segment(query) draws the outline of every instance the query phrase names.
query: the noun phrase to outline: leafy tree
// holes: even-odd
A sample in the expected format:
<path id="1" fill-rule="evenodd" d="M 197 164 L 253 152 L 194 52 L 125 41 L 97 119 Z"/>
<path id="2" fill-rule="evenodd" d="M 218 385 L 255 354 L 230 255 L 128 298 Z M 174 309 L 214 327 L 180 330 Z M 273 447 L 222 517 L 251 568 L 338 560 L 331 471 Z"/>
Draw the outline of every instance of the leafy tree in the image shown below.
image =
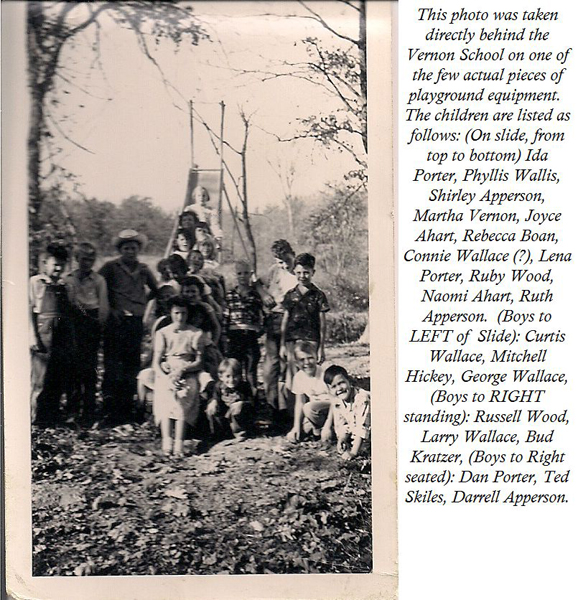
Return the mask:
<path id="1" fill-rule="evenodd" d="M 58 120 L 51 116 L 51 110 L 58 101 L 59 86 L 67 83 L 62 71 L 61 56 L 65 48 L 75 43 L 81 34 L 92 33 L 94 41 L 92 49 L 98 59 L 100 51 L 101 20 L 107 16 L 119 27 L 132 31 L 139 48 L 160 71 L 159 65 L 149 51 L 149 38 L 158 43 L 163 38 L 170 39 L 177 47 L 187 39 L 194 46 L 202 39 L 207 37 L 196 18 L 192 15 L 192 9 L 173 0 L 159 1 L 134 0 L 118 2 L 53 2 L 33 1 L 27 2 L 27 28 L 28 68 L 31 103 L 30 125 L 28 140 L 29 209 L 32 240 L 36 240 L 35 234 L 42 229 L 41 209 L 44 198 L 42 182 L 49 172 L 47 143 L 55 134 L 55 130 L 64 135 L 58 126 Z"/>
<path id="2" fill-rule="evenodd" d="M 118 211 L 119 229 L 130 227 L 136 229 L 147 236 L 148 242 L 146 252 L 153 254 L 159 254 L 163 253 L 171 233 L 174 223 L 175 217 L 166 213 L 159 207 L 153 204 L 150 198 L 145 198 L 137 196 L 132 196 L 122 201 Z M 113 231 L 114 236 L 118 231 Z"/>
<path id="3" fill-rule="evenodd" d="M 301 120 L 305 130 L 300 137 L 312 137 L 324 145 L 337 147 L 341 151 L 349 153 L 359 165 L 359 169 L 351 175 L 364 180 L 367 163 L 367 67 L 366 44 L 366 10 L 365 1 L 355 2 L 344 0 L 343 3 L 353 12 L 358 25 L 357 36 L 348 35 L 335 28 L 306 2 L 298 2 L 305 9 L 307 18 L 313 19 L 338 39 L 348 43 L 347 47 L 326 48 L 317 37 L 309 37 L 304 40 L 310 60 L 306 66 L 314 81 L 323 87 L 339 101 L 339 106 L 334 112 L 327 115 L 314 114 Z"/>
<path id="4" fill-rule="evenodd" d="M 152 254 L 162 254 L 170 236 L 175 216 L 167 213 L 152 203 L 151 199 L 137 196 L 132 196 L 123 200 L 120 205 L 105 201 L 100 201 L 94 198 L 86 198 L 70 200 L 66 203 L 71 220 L 75 225 L 77 239 L 89 241 L 95 245 L 101 254 L 112 254 L 116 252 L 112 244 L 113 238 L 121 229 L 134 228 L 148 237 L 146 252 Z"/>
<path id="5" fill-rule="evenodd" d="M 367 196 L 360 183 L 357 190 L 351 191 L 345 186 L 333 189 L 327 195 L 319 207 L 312 212 L 306 221 L 302 231 L 303 243 L 310 246 L 317 259 L 316 269 L 321 276 L 320 282 L 332 289 L 333 303 L 340 308 L 362 310 L 367 309 L 368 297 Z"/>

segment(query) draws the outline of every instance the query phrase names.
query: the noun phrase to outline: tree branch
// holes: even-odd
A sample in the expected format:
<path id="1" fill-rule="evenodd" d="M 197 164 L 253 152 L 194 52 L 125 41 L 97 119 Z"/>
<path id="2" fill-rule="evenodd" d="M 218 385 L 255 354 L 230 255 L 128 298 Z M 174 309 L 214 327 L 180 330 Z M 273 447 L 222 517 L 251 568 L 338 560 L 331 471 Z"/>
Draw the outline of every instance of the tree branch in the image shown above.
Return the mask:
<path id="1" fill-rule="evenodd" d="M 90 15 L 87 20 L 76 27 L 69 30 L 67 37 L 71 37 L 90 26 L 91 24 L 95 22 L 99 15 L 106 10 L 114 6 L 114 2 L 105 2 L 99 6 L 96 10 L 93 10 L 90 4 L 84 3 L 79 3 L 76 5 L 85 4 L 89 9 Z M 72 4 L 71 9 L 74 8 L 74 4 L 70 3 Z"/>
<path id="2" fill-rule="evenodd" d="M 314 11 L 302 0 L 298 0 L 299 4 L 302 6 L 313 16 L 309 17 L 306 16 L 302 18 L 312 18 L 322 25 L 326 29 L 332 33 L 337 37 L 344 40 L 348 41 L 358 46 L 360 41 L 340 33 L 330 26 L 318 13 Z"/>
<path id="3" fill-rule="evenodd" d="M 48 117 L 50 121 L 58 131 L 64 138 L 75 146 L 82 150 L 94 155 L 95 153 L 72 139 L 64 132 L 56 120 L 48 113 Z"/>

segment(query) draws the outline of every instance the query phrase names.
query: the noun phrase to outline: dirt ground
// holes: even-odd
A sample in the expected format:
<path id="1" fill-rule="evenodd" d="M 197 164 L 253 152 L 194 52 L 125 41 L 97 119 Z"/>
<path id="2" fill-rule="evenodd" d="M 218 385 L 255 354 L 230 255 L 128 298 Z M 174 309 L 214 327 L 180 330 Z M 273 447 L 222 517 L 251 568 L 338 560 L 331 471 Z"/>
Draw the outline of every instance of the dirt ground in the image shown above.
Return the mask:
<path id="1" fill-rule="evenodd" d="M 280 573 L 359 573 L 371 571 L 371 484 L 370 460 L 362 457 L 346 463 L 338 458 L 334 447 L 325 447 L 313 440 L 293 444 L 278 436 L 265 435 L 240 442 L 223 441 L 201 454 L 190 454 L 179 460 L 160 456 L 160 438 L 154 427 L 148 423 L 143 425 L 125 425 L 110 429 L 32 429 L 33 516 L 33 575 L 128 575 Z M 368 388 L 369 362 L 368 345 L 350 344 L 328 350 L 328 361 L 344 365 L 363 387 Z"/>

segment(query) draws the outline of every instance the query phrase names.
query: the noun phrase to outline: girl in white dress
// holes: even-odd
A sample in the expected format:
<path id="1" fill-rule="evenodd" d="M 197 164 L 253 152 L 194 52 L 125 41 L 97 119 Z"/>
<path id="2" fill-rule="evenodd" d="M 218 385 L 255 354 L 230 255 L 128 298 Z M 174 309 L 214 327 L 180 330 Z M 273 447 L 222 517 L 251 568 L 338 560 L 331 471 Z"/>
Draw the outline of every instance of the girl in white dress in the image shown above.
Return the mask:
<path id="1" fill-rule="evenodd" d="M 199 415 L 200 406 L 198 373 L 202 369 L 205 338 L 203 331 L 187 323 L 188 310 L 186 301 L 181 297 L 176 297 L 169 300 L 171 324 L 158 330 L 155 336 L 153 365 L 155 372 L 153 411 L 156 425 L 160 424 L 161 430 L 163 453 L 182 456 L 185 431 L 185 422 L 194 427 Z M 170 431 L 174 422 L 174 448 Z"/>

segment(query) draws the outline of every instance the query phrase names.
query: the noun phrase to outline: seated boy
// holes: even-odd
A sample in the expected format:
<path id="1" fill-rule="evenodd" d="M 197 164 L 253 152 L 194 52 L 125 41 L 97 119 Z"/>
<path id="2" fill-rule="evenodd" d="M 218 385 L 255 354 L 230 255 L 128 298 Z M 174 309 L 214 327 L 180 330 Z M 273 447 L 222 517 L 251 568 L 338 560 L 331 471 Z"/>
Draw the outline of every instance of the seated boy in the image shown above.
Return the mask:
<path id="1" fill-rule="evenodd" d="M 316 357 L 319 364 L 323 363 L 325 359 L 324 347 L 325 343 L 326 324 L 325 313 L 330 310 L 325 294 L 313 284 L 312 279 L 315 272 L 315 257 L 308 253 L 302 253 L 296 257 L 294 272 L 298 282 L 297 286 L 286 293 L 282 305 L 284 309 L 283 320 L 281 326 L 281 346 L 280 355 L 287 358 L 288 372 L 286 382 L 289 387 L 289 380 L 295 372 L 295 361 L 293 349 L 296 341 L 308 341 L 315 346 Z"/>
<path id="2" fill-rule="evenodd" d="M 317 363 L 317 348 L 312 342 L 300 341 L 295 344 L 295 358 L 300 370 L 294 376 L 291 390 L 295 396 L 294 421 L 293 427 L 286 436 L 289 440 L 298 441 L 303 433 L 310 433 L 317 437 L 321 436 L 322 441 L 329 441 L 331 434 L 331 424 L 328 420 L 331 404 L 331 399 L 326 385 L 323 379 L 323 369 Z"/>
<path id="3" fill-rule="evenodd" d="M 206 411 L 212 434 L 218 436 L 226 433 L 229 428 L 236 439 L 241 440 L 247 436 L 247 430 L 251 427 L 254 410 L 251 386 L 242 378 L 241 364 L 236 359 L 226 358 L 219 364 L 218 373 L 219 380 L 214 388 L 212 398 L 207 407 Z"/>
<path id="4" fill-rule="evenodd" d="M 33 423 L 41 425 L 54 425 L 60 418 L 60 400 L 63 393 L 71 394 L 72 384 L 72 363 L 73 349 L 71 309 L 65 284 L 60 276 L 68 259 L 68 251 L 63 245 L 50 243 L 41 259 L 42 272 L 30 278 L 30 299 L 32 334 L 31 345 L 31 418 Z"/>
<path id="5" fill-rule="evenodd" d="M 324 380 L 331 395 L 332 400 L 330 413 L 327 420 L 326 427 L 335 431 L 337 438 L 337 449 L 343 459 L 348 460 L 364 452 L 369 450 L 370 430 L 370 394 L 365 390 L 357 388 L 353 385 L 346 370 L 342 366 L 332 365 L 325 370 Z"/>

